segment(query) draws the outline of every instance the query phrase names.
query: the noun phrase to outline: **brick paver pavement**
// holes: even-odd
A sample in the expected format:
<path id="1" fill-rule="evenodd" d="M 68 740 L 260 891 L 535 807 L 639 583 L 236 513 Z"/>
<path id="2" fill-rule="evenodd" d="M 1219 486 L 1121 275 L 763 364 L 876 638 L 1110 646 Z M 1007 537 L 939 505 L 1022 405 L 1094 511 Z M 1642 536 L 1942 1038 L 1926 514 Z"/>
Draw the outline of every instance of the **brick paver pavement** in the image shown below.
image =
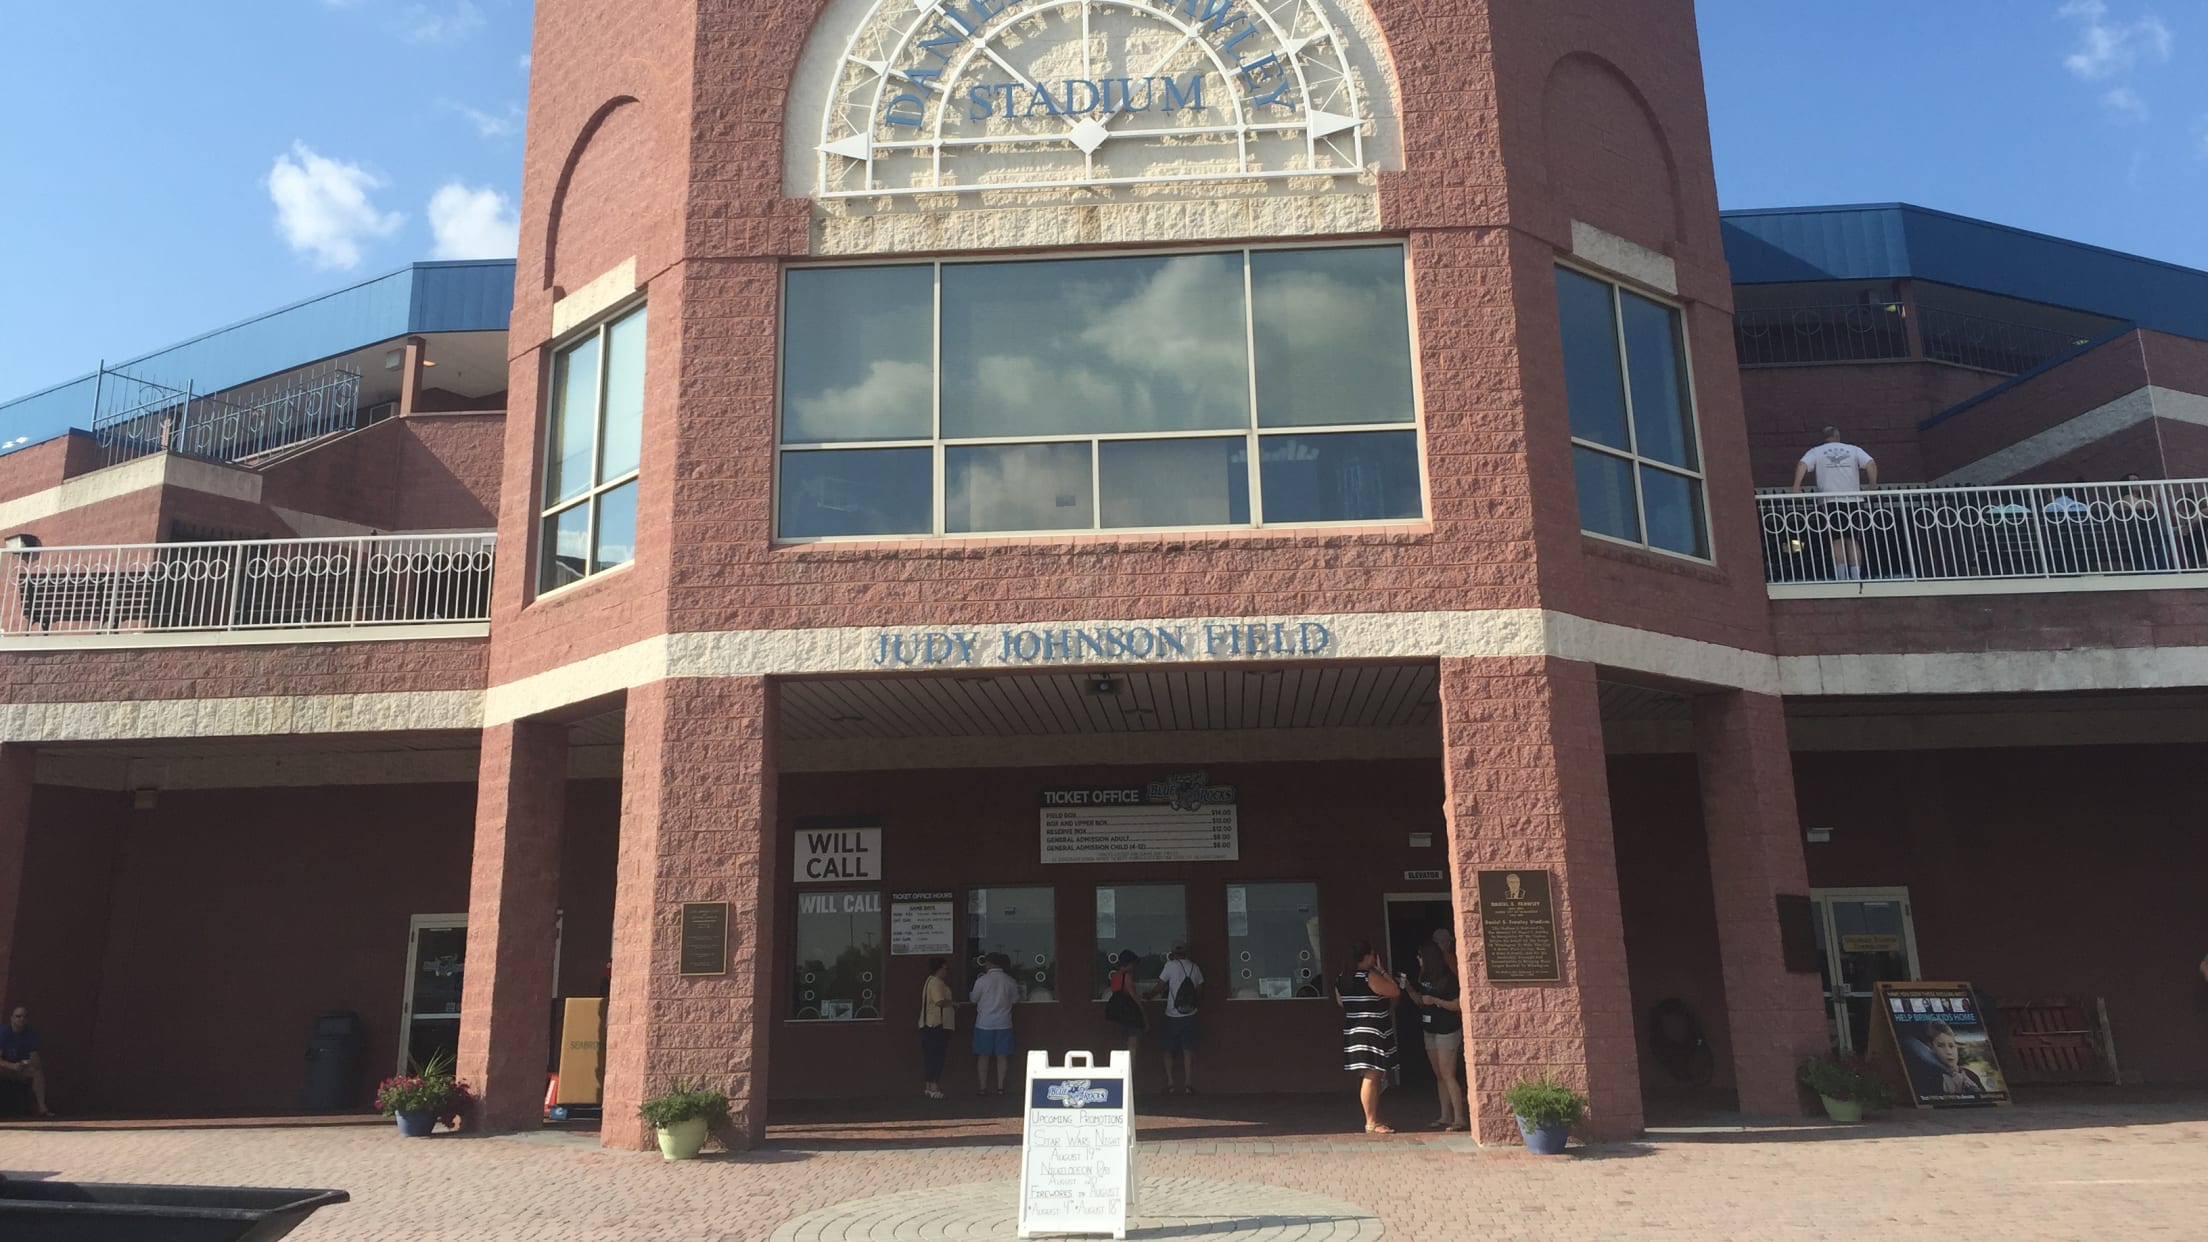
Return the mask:
<path id="1" fill-rule="evenodd" d="M 1371 1213 L 1391 1239 L 1752 1239 L 1974 1237 L 2020 1242 L 2038 1239 L 2208 1237 L 2208 1095 L 2131 1091 L 2048 1095 L 1998 1112 L 1893 1115 L 1855 1129 L 1806 1124 L 1657 1130 L 1640 1142 L 1603 1145 L 1548 1161 L 1511 1150 L 1478 1150 L 1458 1138 L 1287 1133 L 1247 1139 L 1222 1121 L 1145 1128 L 1143 1176 L 1219 1184 L 1222 1209 L 1269 1201 L 1287 1210 L 1316 1198 Z M 817 1121 L 778 1125 L 768 1149 L 685 1164 L 599 1149 L 587 1133 L 400 1140 L 387 1124 L 157 1128 L 68 1123 L 0 1125 L 0 1173 L 88 1180 L 344 1187 L 354 1202 L 323 1210 L 291 1236 L 304 1242 L 350 1239 L 767 1239 L 811 1213 L 893 1194 L 980 1184 L 1008 1219 L 1018 1158 L 1003 1117 L 965 1125 L 886 1120 L 854 1132 Z M 1234 1100 L 1206 1100 L 1219 1117 L 1233 1116 Z"/>

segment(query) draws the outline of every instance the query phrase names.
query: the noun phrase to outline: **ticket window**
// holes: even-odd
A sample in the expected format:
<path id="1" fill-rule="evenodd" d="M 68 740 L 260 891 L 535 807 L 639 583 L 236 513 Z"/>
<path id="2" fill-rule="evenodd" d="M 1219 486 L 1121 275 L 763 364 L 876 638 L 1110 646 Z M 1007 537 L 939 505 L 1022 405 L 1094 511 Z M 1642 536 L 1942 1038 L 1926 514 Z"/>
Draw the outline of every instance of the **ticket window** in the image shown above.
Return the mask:
<path id="1" fill-rule="evenodd" d="M 1143 885 L 1100 886 L 1096 891 L 1096 933 L 1093 986 L 1096 999 L 1108 999 L 1114 962 L 1122 951 L 1132 950 L 1139 959 L 1136 969 L 1138 984 L 1145 991 L 1158 980 L 1171 949 L 1188 941 L 1184 885 Z"/>
<path id="2" fill-rule="evenodd" d="M 1306 883 L 1231 884 L 1226 889 L 1228 996 L 1238 1000 L 1313 999 L 1324 995 L 1325 977 L 1320 958 L 1321 946 L 1316 884 Z"/>
<path id="3" fill-rule="evenodd" d="M 1022 1004 L 1049 1002 L 1058 999 L 1058 960 L 1055 949 L 1055 891 L 1049 887 L 999 887 L 971 889 L 968 895 L 968 934 L 966 956 L 972 978 L 981 975 L 985 957 L 999 952 L 1011 960 L 1010 974 L 1020 988 Z"/>
<path id="4" fill-rule="evenodd" d="M 791 1017 L 800 1020 L 847 1021 L 882 1018 L 885 943 L 881 895 L 877 892 L 807 891 L 799 893 L 796 925 Z"/>

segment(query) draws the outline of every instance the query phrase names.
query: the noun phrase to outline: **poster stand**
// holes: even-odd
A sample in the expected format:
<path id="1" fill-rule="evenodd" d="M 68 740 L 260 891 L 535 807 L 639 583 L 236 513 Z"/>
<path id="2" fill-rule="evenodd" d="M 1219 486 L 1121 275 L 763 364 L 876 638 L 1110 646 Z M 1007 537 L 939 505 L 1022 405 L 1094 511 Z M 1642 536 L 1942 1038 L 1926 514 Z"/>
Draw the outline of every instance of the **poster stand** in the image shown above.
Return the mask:
<path id="1" fill-rule="evenodd" d="M 2012 1103 L 1982 1006 L 1972 985 L 1966 982 L 1881 982 L 1874 985 L 1867 1056 L 1894 1090 L 1896 1097 L 1919 1109 L 1998 1106 L 2005 1107 Z"/>
<path id="2" fill-rule="evenodd" d="M 1127 1237 L 1127 1219 L 1134 1210 L 1137 1183 L 1132 1059 L 1125 1050 L 1111 1052 L 1107 1065 L 1098 1066 L 1092 1053 L 1068 1052 L 1062 1065 L 1053 1067 L 1045 1050 L 1028 1052 L 1023 1097 L 1023 1132 L 1017 1237 L 1027 1239 L 1038 1234 L 1108 1234 L 1116 1240 Z"/>

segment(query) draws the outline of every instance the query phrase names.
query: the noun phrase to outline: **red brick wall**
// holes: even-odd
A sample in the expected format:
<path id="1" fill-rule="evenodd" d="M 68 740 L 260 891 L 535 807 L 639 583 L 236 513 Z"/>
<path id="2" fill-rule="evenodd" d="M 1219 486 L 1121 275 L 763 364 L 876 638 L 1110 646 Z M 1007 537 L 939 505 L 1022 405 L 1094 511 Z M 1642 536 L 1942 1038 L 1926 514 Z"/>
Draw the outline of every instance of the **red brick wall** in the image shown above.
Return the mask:
<path id="1" fill-rule="evenodd" d="M 79 443 L 90 445 L 90 437 L 73 432 L 0 456 L 0 502 L 39 492 L 58 485 L 68 473 L 67 466 L 79 448 Z"/>
<path id="2" fill-rule="evenodd" d="M 1019 1047 L 1105 1052 L 1121 1043 L 1094 1000 L 1095 889 L 1099 884 L 1182 883 L 1193 950 L 1209 981 L 1198 1073 L 1205 1089 L 1221 1092 L 1342 1091 L 1339 1009 L 1329 1000 L 1229 1001 L 1225 901 L 1227 883 L 1316 882 L 1323 944 L 1319 976 L 1331 979 L 1354 938 L 1386 943 L 1383 893 L 1447 891 L 1446 881 L 1404 881 L 1403 870 L 1445 868 L 1439 766 L 1427 760 L 1283 765 L 1214 765 L 1208 778 L 1237 788 L 1240 862 L 1043 866 L 1037 848 L 1041 790 L 1050 786 L 1137 784 L 1163 775 L 1158 769 L 1094 767 L 806 774 L 783 776 L 779 798 L 785 851 L 799 821 L 816 816 L 878 816 L 882 828 L 884 917 L 889 891 L 953 890 L 961 912 L 971 887 L 1044 885 L 1054 888 L 1060 1001 L 1015 1010 Z M 887 957 L 884 1022 L 794 1022 L 787 952 L 774 975 L 771 1090 L 775 1100 L 916 1093 L 921 1065 L 914 1027 L 925 957 Z M 793 936 L 797 893 L 868 887 L 788 883 L 785 862 L 774 916 L 784 944 Z M 969 1006 L 962 1013 L 949 1070 L 954 1085 L 968 1081 Z M 952 987 L 963 1000 L 973 980 L 962 959 L 965 925 L 960 917 Z M 1411 849 L 1407 833 L 1434 833 L 1432 848 Z M 1147 1053 L 1138 1071 L 1148 1079 L 1157 1069 Z"/>
<path id="3" fill-rule="evenodd" d="M 263 499 L 266 504 L 362 524 L 383 531 L 492 527 L 498 492 L 499 460 L 504 444 L 504 415 L 491 413 L 388 420 L 269 466 L 264 473 Z"/>
<path id="4" fill-rule="evenodd" d="M 2148 383 L 2141 338 L 2135 331 L 2023 381 L 1923 432 L 1923 456 L 1928 476 L 1935 479 L 2135 391 Z"/>
<path id="5" fill-rule="evenodd" d="M 1699 1018 L 1714 1055 L 1713 1087 L 1731 1089 L 1734 1075 L 1710 867 L 1694 755 L 1612 755 L 1607 762 L 1636 1037 L 1644 1089 L 1656 1098 L 1679 1086 L 1650 1052 L 1648 1015 L 1657 1003 L 1674 998 L 1685 1001 Z"/>
<path id="6" fill-rule="evenodd" d="M 23 884 L 5 1004 L 26 1003 L 45 1044 L 44 1057 L 53 1076 L 53 1105 L 64 1111 L 83 1108 L 97 1091 L 94 1038 L 111 914 L 110 885 L 119 861 L 129 794 L 38 785 L 34 792 L 22 874 Z"/>
<path id="7" fill-rule="evenodd" d="M 1921 421 L 1992 386 L 2000 378 L 1983 372 L 1920 361 L 1795 367 L 1758 367 L 1738 371 L 1753 458 L 1753 482 L 1760 487 L 1788 486 L 1802 454 L 1822 440 L 1822 426 L 1840 426 L 1844 437 L 1868 451 L 1879 463 L 1882 482 L 1922 482 L 1928 479 L 1917 428 Z"/>
<path id="8" fill-rule="evenodd" d="M 0 659 L 0 699 L 17 703 L 99 702 L 366 693 L 396 693 L 482 688 L 485 642 L 479 638 L 217 647 L 12 652 Z"/>
<path id="9" fill-rule="evenodd" d="M 2104 437 L 2041 465 L 2014 475 L 2003 481 L 2019 483 L 2058 483 L 2080 478 L 2096 482 L 2121 480 L 2133 472 L 2150 479 L 2168 476 L 2164 468 L 2161 431 L 2167 420 L 2150 419 Z"/>
<path id="10" fill-rule="evenodd" d="M 2144 330 L 2138 334 L 2144 348 L 2148 377 L 2154 385 L 2194 394 L 2208 394 L 2208 342 Z"/>
<path id="11" fill-rule="evenodd" d="M 563 828 L 559 902 L 563 916 L 557 994 L 563 996 L 606 996 L 610 958 L 619 825 L 620 785 L 617 780 L 594 779 L 568 782 Z"/>
<path id="12" fill-rule="evenodd" d="M 2111 593 L 1923 596 L 1869 600 L 1846 598 L 1772 601 L 1771 606 L 1781 656 L 1857 653 L 2004 651 L 2056 651 L 2110 647 L 2198 646 L 2208 644 L 2208 602 L 2199 592 L 2175 590 Z"/>
<path id="13" fill-rule="evenodd" d="M 1797 754 L 1797 786 L 1804 824 L 1834 829 L 1830 844 L 1807 846 L 1811 880 L 1818 887 L 1908 886 L 1924 978 L 1969 980 L 1991 996 L 2015 999 L 2106 996 L 2121 1063 L 2153 1083 L 2208 1081 L 2200 1049 L 2208 1034 L 2208 992 L 2196 968 L 2204 950 L 2200 877 L 2208 873 L 2208 845 L 2198 831 L 2198 773 L 2208 761 L 2208 746 L 2172 746 Z"/>

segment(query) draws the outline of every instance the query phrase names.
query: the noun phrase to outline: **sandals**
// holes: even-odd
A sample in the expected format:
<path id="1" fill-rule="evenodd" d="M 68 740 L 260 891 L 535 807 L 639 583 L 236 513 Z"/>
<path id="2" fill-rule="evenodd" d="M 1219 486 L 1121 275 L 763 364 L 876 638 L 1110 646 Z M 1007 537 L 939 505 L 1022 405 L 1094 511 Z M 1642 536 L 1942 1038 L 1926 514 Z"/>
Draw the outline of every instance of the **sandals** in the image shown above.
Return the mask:
<path id="1" fill-rule="evenodd" d="M 1367 1124 L 1364 1131 L 1369 1134 L 1393 1135 L 1397 1132 L 1391 1127 L 1384 1124 Z"/>

